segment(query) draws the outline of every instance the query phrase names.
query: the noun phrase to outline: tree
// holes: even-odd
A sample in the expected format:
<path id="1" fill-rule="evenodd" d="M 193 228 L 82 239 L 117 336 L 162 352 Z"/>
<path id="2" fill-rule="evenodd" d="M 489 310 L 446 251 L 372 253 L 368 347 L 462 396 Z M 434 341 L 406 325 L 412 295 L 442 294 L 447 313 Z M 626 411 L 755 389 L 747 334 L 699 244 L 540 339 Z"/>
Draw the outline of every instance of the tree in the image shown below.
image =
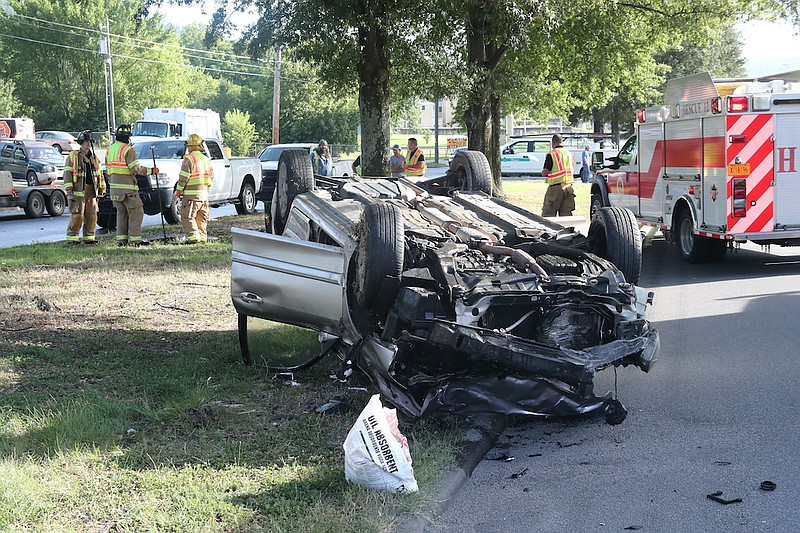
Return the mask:
<path id="1" fill-rule="evenodd" d="M 6 80 L 0 80 L 0 116 L 7 117 L 16 117 L 23 108 L 23 106 L 19 99 L 14 95 L 15 87 L 14 81 Z"/>
<path id="2" fill-rule="evenodd" d="M 14 13 L 4 16 L 4 35 L 0 39 L 5 55 L 0 67 L 0 74 L 16 84 L 18 97 L 24 105 L 32 108 L 34 121 L 41 127 L 77 131 L 88 128 L 105 130 L 106 118 L 104 63 L 99 44 L 103 34 L 99 29 L 108 17 L 115 21 L 111 24 L 115 103 L 117 122 L 131 121 L 139 117 L 145 107 L 183 105 L 187 100 L 189 69 L 180 65 L 184 62 L 179 49 L 176 32 L 165 30 L 160 17 L 143 20 L 137 27 L 132 21 L 143 0 L 110 0 L 103 2 L 75 2 L 67 0 L 11 0 L 10 5 Z"/>
<path id="3" fill-rule="evenodd" d="M 222 125 L 222 133 L 226 144 L 231 150 L 233 155 L 246 155 L 251 153 L 252 146 L 255 136 L 255 127 L 250 121 L 250 114 L 236 109 L 225 113 Z"/>

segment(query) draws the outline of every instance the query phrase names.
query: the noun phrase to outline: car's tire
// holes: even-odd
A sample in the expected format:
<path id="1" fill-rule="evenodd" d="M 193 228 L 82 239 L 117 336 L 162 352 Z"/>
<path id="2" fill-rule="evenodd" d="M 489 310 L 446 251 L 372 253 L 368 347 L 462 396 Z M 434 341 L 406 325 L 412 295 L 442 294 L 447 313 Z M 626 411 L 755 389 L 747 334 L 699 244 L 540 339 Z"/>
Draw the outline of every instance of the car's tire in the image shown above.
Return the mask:
<path id="1" fill-rule="evenodd" d="M 108 230 L 112 230 L 116 229 L 116 225 L 117 221 L 116 218 L 116 214 L 98 214 L 97 222 L 100 227 Z"/>
<path id="2" fill-rule="evenodd" d="M 381 312 L 386 310 L 393 304 L 398 292 L 404 259 L 404 238 L 403 217 L 398 207 L 387 203 L 371 203 L 365 205 L 361 220 L 357 232 L 358 238 L 353 267 L 354 271 L 350 277 L 351 281 L 352 294 L 358 307 L 371 311 Z"/>
<path id="3" fill-rule="evenodd" d="M 37 176 L 36 175 L 34 171 L 28 171 L 26 175 L 26 181 L 28 185 L 32 187 L 35 186 L 39 185 Z"/>
<path id="4" fill-rule="evenodd" d="M 60 145 L 56 143 L 51 146 L 60 153 L 63 153 L 63 151 Z"/>
<path id="5" fill-rule="evenodd" d="M 33 191 L 27 196 L 26 204 L 24 209 L 27 216 L 31 218 L 39 218 L 43 216 L 46 208 L 46 202 L 43 194 L 38 191 Z"/>
<path id="6" fill-rule="evenodd" d="M 602 195 L 599 193 L 594 193 L 591 195 L 590 206 L 590 219 L 594 218 L 594 215 L 603 207 L 604 207 Z"/>
<path id="7" fill-rule="evenodd" d="M 290 208 L 296 196 L 315 188 L 315 182 L 312 167 L 308 153 L 304 150 L 286 150 L 280 156 L 278 167 L 278 173 L 274 196 L 275 207 L 274 232 L 278 234 L 282 234 L 288 219 Z"/>
<path id="8" fill-rule="evenodd" d="M 612 262 L 624 275 L 627 282 L 637 284 L 641 273 L 642 259 L 642 238 L 636 218 L 630 210 L 617 207 L 605 207 L 599 209 L 591 221 L 589 231 L 589 245 L 592 252 Z"/>
<path id="9" fill-rule="evenodd" d="M 53 190 L 47 199 L 46 208 L 49 215 L 53 217 L 61 216 L 64 213 L 66 204 L 66 195 L 59 190 Z"/>
<path id="10" fill-rule="evenodd" d="M 480 191 L 490 195 L 492 194 L 493 183 L 490 165 L 486 157 L 482 152 L 476 151 L 465 150 L 456 153 L 454 158 L 450 165 L 448 174 L 451 176 L 452 186 L 462 191 Z"/>
<path id="11" fill-rule="evenodd" d="M 239 197 L 239 203 L 235 205 L 235 207 L 237 214 L 242 215 L 252 214 L 256 212 L 257 200 L 255 194 L 255 189 L 253 185 L 250 181 L 246 181 L 243 185 Z"/>
<path id="12" fill-rule="evenodd" d="M 168 224 L 180 224 L 181 220 L 181 201 L 179 197 L 178 197 L 173 190 L 173 195 L 171 204 L 168 208 L 163 211 L 163 215 L 165 220 Z"/>

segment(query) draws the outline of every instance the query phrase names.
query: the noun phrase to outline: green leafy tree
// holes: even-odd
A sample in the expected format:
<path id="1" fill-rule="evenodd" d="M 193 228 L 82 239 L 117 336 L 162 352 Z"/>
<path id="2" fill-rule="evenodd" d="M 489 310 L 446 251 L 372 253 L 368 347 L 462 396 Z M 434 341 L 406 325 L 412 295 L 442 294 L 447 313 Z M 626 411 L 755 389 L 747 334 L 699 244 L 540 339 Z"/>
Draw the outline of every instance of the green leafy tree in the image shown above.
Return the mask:
<path id="1" fill-rule="evenodd" d="M 222 132 L 225 143 L 231 150 L 234 155 L 247 155 L 251 153 L 251 150 L 256 133 L 255 126 L 250 121 L 250 117 L 249 113 L 235 109 L 225 113 L 222 125 Z"/>
<path id="2" fill-rule="evenodd" d="M 0 80 L 0 116 L 7 117 L 15 117 L 23 110 L 23 106 L 20 100 L 14 95 L 15 85 L 13 81 L 7 80 Z"/>

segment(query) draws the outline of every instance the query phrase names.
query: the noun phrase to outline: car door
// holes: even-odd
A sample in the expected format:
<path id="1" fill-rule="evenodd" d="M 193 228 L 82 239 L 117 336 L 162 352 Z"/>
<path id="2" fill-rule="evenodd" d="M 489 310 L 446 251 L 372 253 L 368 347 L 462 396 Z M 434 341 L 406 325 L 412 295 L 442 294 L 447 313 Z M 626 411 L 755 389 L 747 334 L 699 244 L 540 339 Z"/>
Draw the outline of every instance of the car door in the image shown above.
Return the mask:
<path id="1" fill-rule="evenodd" d="M 6 169 L 12 173 L 12 179 L 19 181 L 26 181 L 26 176 L 28 164 L 28 159 L 26 154 L 24 148 L 20 146 L 15 146 L 13 153 L 13 157 L 9 159 L 9 163 Z"/>
<path id="2" fill-rule="evenodd" d="M 529 141 L 525 140 L 520 140 L 508 145 L 502 150 L 501 157 L 501 174 L 524 174 L 530 172 L 530 168 Z"/>
<path id="3" fill-rule="evenodd" d="M 231 297 L 238 314 L 298 325 L 339 335 L 342 321 L 345 267 L 345 254 L 343 248 L 293 238 L 241 229 L 233 228 L 231 284 Z"/>
<path id="4" fill-rule="evenodd" d="M 214 175 L 211 187 L 209 191 L 209 199 L 211 202 L 228 200 L 231 196 L 232 192 L 232 175 L 230 161 L 224 155 L 220 146 L 216 141 L 208 140 L 206 143 L 206 153 L 210 159 Z"/>

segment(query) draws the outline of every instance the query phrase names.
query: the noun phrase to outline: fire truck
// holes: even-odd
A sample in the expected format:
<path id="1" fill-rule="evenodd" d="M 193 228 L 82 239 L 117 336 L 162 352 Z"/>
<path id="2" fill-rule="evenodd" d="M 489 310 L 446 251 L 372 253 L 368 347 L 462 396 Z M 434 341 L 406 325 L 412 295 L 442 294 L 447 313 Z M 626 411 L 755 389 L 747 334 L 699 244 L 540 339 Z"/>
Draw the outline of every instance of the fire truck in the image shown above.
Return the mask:
<path id="1" fill-rule="evenodd" d="M 667 240 L 676 244 L 683 259 L 692 263 L 721 261 L 729 248 L 746 241 L 765 245 L 800 246 L 800 77 L 799 71 L 756 79 L 713 80 L 707 72 L 668 81 L 664 105 L 637 110 L 634 135 L 623 145 L 616 157 L 608 158 L 613 163 L 598 173 L 592 186 L 591 211 L 610 205 L 628 208 L 636 215 L 640 225 L 660 229 Z"/>

